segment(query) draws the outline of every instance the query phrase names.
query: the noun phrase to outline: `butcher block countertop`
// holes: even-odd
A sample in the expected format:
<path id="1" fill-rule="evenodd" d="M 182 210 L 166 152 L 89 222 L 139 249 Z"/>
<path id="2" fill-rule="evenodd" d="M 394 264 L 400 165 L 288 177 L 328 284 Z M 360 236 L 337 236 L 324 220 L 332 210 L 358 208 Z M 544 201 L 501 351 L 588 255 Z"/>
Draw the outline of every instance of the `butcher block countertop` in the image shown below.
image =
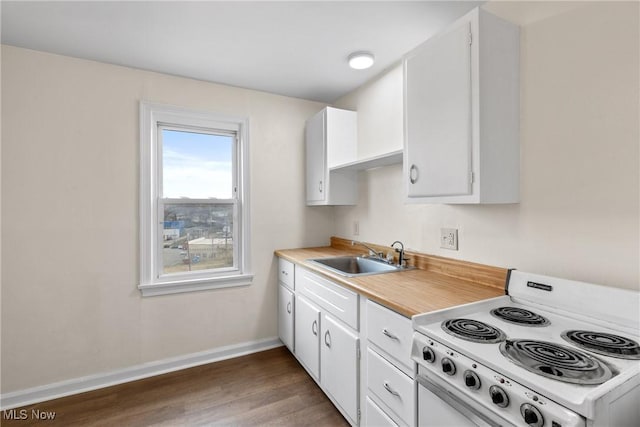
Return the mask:
<path id="1" fill-rule="evenodd" d="M 404 257 L 409 258 L 408 265 L 418 267 L 412 270 L 356 277 L 345 277 L 306 261 L 307 259 L 349 255 L 361 255 L 368 252 L 363 246 L 351 246 L 350 240 L 332 237 L 330 246 L 324 247 L 278 250 L 274 251 L 276 255 L 323 276 L 395 311 L 409 318 L 418 314 L 504 295 L 508 269 L 494 267 L 447 258 L 407 251 Z M 392 250 L 388 247 L 366 243 L 385 253 Z"/>

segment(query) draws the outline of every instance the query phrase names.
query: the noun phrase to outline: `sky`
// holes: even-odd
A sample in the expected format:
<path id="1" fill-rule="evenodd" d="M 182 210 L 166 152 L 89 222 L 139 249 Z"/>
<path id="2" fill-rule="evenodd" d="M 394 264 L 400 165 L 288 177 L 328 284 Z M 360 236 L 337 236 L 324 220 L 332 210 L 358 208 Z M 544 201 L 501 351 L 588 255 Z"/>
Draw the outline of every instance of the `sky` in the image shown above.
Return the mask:
<path id="1" fill-rule="evenodd" d="M 225 199 L 232 198 L 233 172 L 232 164 L 233 156 L 233 143 L 235 139 L 231 136 L 206 134 L 162 129 L 163 192 L 162 197 L 167 198 L 216 198 Z"/>

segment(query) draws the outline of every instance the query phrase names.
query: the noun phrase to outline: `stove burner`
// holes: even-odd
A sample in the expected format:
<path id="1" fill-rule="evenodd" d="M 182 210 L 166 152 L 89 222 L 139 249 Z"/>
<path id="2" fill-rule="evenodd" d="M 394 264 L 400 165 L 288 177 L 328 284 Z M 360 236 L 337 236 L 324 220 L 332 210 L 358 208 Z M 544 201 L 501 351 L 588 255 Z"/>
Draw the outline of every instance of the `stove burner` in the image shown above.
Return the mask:
<path id="1" fill-rule="evenodd" d="M 490 343 L 497 343 L 505 340 L 506 336 L 501 330 L 483 322 L 470 319 L 458 318 L 444 321 L 441 326 L 444 331 L 456 337 L 473 342 Z"/>
<path id="2" fill-rule="evenodd" d="M 598 354 L 624 359 L 640 359 L 640 347 L 637 342 L 621 336 L 600 332 L 580 330 L 565 331 L 561 334 L 562 338 L 569 342 L 574 344 L 583 349 L 591 351 Z"/>
<path id="3" fill-rule="evenodd" d="M 501 307 L 491 310 L 491 315 L 507 322 L 527 326 L 540 327 L 549 325 L 550 321 L 544 317 L 538 314 L 528 310 L 516 307 L 504 306 L 506 307 Z"/>
<path id="4" fill-rule="evenodd" d="M 504 341 L 500 346 L 501 353 L 511 361 L 529 371 L 543 376 L 564 382 L 585 385 L 594 385 L 603 383 L 613 377 L 613 373 L 607 365 L 596 358 L 588 354 L 570 347 L 549 342 L 521 339 Z"/>

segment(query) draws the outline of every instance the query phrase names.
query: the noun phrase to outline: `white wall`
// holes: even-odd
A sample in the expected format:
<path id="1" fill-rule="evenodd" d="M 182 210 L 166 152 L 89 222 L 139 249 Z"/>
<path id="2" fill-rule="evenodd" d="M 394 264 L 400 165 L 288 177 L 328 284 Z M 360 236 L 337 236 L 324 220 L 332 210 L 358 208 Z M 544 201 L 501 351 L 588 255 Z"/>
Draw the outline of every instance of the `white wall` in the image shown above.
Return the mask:
<path id="1" fill-rule="evenodd" d="M 639 288 L 639 218 L 639 65 L 638 2 L 616 3 L 490 2 L 486 8 L 521 25 L 521 203 L 516 205 L 487 206 L 439 205 L 405 205 L 402 190 L 402 169 L 399 165 L 360 173 L 360 198 L 358 206 L 335 208 L 336 221 L 335 234 L 352 238 L 353 222 L 360 221 L 360 240 L 384 244 L 400 239 L 410 248 L 423 252 L 505 267 L 628 288 Z M 398 66 L 377 80 L 339 100 L 335 106 L 359 110 L 359 152 L 364 157 L 381 152 L 377 133 L 389 141 L 389 150 L 400 148 L 402 139 L 402 72 Z M 456 252 L 438 248 L 440 227 L 459 228 L 460 251 Z M 379 120 L 386 115 L 391 120 Z"/>
<path id="2" fill-rule="evenodd" d="M 332 209 L 305 208 L 303 123 L 324 105 L 312 102 L 16 48 L 2 46 L 2 393 L 234 344 L 276 336 L 276 272 L 273 249 L 327 244 L 332 229 Z M 247 287 L 147 298 L 142 299 L 138 290 L 138 105 L 139 99 L 250 117 L 251 214 L 254 285 Z"/>

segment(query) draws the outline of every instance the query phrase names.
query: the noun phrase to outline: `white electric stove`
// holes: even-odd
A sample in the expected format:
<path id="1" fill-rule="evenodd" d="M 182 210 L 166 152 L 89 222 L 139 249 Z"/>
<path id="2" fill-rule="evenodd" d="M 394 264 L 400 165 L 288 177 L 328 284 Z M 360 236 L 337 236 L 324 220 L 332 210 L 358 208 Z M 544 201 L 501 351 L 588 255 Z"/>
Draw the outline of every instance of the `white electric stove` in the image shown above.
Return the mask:
<path id="1" fill-rule="evenodd" d="M 626 290 L 520 272 L 511 270 L 507 285 L 508 295 L 413 317 L 414 333 L 412 357 L 418 364 L 419 400 L 419 424 L 439 426 L 484 425 L 523 425 L 556 427 L 579 426 L 611 426 L 640 425 L 640 293 Z"/>

